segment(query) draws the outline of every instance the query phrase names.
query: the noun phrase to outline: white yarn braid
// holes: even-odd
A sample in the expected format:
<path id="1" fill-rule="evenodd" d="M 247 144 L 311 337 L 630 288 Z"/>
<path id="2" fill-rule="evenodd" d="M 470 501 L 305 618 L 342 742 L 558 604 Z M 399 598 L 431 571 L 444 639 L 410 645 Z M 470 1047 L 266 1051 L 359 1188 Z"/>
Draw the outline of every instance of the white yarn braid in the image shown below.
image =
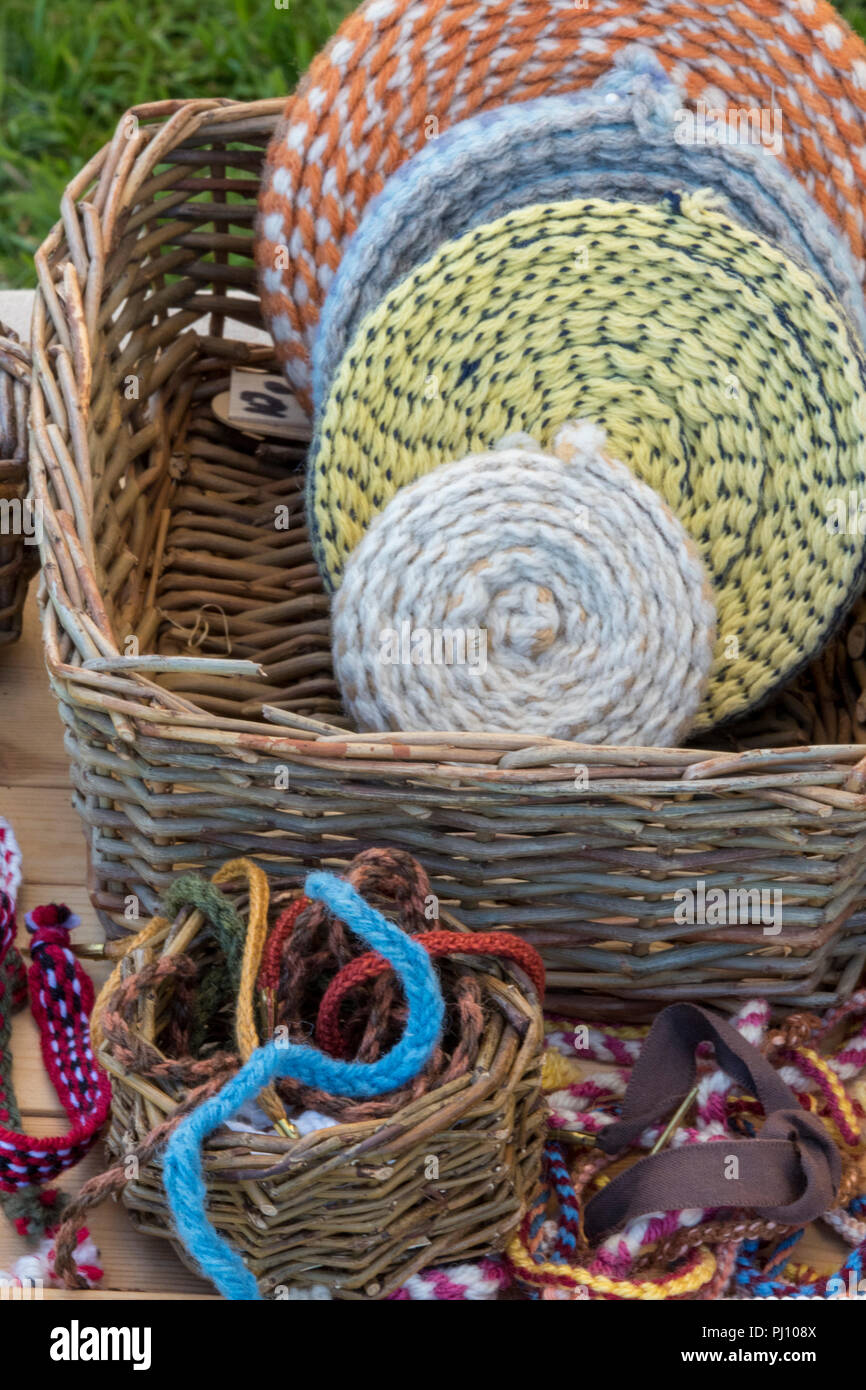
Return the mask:
<path id="1" fill-rule="evenodd" d="M 603 453 L 604 433 L 592 424 L 566 424 L 555 438 L 556 458 L 525 437 L 506 440 L 494 454 L 481 454 L 439 467 L 398 492 L 373 522 L 349 559 L 333 611 L 334 666 L 346 706 L 361 729 L 515 731 L 594 744 L 670 746 L 687 731 L 700 703 L 714 647 L 715 610 L 701 559 L 681 524 L 656 493 Z"/>

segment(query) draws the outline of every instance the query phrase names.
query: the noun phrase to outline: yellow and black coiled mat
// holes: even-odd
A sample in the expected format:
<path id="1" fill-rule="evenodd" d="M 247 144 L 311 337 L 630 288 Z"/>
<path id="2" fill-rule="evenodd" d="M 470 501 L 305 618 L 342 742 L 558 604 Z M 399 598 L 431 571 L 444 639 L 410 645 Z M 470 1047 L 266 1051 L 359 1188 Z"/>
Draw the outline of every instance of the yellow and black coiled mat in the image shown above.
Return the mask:
<path id="1" fill-rule="evenodd" d="M 704 729 L 753 708 L 793 675 L 827 640 L 863 581 L 865 540 L 856 521 L 839 525 L 839 517 L 866 488 L 866 381 L 860 347 L 841 308 L 807 271 L 717 209 L 712 194 L 702 192 L 649 205 L 594 200 L 529 206 L 445 244 L 365 317 L 338 370 L 320 415 L 308 477 L 308 514 L 317 558 L 329 588 L 339 587 L 344 564 L 371 520 L 401 487 L 443 463 L 489 448 L 505 436 L 524 431 L 547 447 L 565 420 L 590 418 L 606 430 L 609 450 L 658 491 L 696 540 L 708 569 L 718 610 L 718 635 L 708 689 L 695 726 Z"/>

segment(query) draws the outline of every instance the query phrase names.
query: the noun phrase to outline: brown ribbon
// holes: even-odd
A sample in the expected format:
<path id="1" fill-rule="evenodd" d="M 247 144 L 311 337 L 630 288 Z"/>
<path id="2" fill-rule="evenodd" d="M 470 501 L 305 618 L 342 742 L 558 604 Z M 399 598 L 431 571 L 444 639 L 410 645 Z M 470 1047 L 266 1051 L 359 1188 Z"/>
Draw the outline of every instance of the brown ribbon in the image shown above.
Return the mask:
<path id="1" fill-rule="evenodd" d="M 616 1155 L 633 1143 L 644 1130 L 682 1102 L 694 1085 L 697 1071 L 695 1051 L 699 1042 L 712 1042 L 719 1067 L 762 1104 L 767 1119 L 755 1139 L 727 1139 L 687 1145 L 642 1158 L 612 1180 L 585 1206 L 584 1230 L 591 1241 L 624 1227 L 629 1221 L 655 1211 L 728 1208 L 753 1209 L 785 1225 L 800 1226 L 823 1215 L 833 1206 L 841 1178 L 841 1157 L 822 1121 L 799 1106 L 796 1097 L 767 1059 L 722 1018 L 696 1005 L 684 1003 L 669 1006 L 657 1017 L 645 1041 L 626 1090 L 620 1119 L 602 1132 L 597 1142 L 606 1153 Z"/>

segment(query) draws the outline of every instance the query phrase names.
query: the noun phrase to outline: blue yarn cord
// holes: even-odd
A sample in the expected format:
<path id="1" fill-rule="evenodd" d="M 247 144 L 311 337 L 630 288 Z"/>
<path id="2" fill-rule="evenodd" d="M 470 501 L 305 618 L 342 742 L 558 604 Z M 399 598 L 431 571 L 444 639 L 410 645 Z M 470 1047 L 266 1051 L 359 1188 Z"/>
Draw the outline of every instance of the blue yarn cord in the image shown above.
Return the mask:
<path id="1" fill-rule="evenodd" d="M 781 1276 L 765 1277 L 757 1262 L 760 1243 L 757 1239 L 744 1242 L 737 1257 L 735 1282 L 756 1297 L 781 1297 L 788 1282 Z M 852 1273 L 858 1282 L 863 1274 L 864 1260 L 864 1244 L 852 1250 L 834 1277 L 846 1281 Z M 817 1287 L 813 1282 L 799 1286 L 795 1298 L 808 1298 L 815 1295 Z M 862 1195 L 853 1200 L 847 1208 L 849 1215 L 859 1215 L 862 1211 L 866 1198 Z M 779 1245 L 778 1250 L 795 1246 L 804 1232 L 798 1231 L 789 1236 Z"/>
<path id="2" fill-rule="evenodd" d="M 304 889 L 307 898 L 323 902 L 348 927 L 390 962 L 401 980 L 409 1009 L 404 1035 L 390 1051 L 373 1063 L 339 1061 L 305 1045 L 271 1042 L 259 1048 L 221 1090 L 191 1113 L 170 1137 L 165 1151 L 163 1180 L 175 1226 L 190 1255 L 223 1296 L 232 1300 L 262 1300 L 256 1281 L 242 1259 L 206 1218 L 207 1195 L 201 1148 L 204 1140 L 277 1077 L 290 1077 L 336 1095 L 364 1098 L 391 1092 L 411 1081 L 426 1065 L 442 1032 L 444 1005 L 438 978 L 425 948 L 388 921 L 343 880 L 328 872 L 309 874 Z"/>

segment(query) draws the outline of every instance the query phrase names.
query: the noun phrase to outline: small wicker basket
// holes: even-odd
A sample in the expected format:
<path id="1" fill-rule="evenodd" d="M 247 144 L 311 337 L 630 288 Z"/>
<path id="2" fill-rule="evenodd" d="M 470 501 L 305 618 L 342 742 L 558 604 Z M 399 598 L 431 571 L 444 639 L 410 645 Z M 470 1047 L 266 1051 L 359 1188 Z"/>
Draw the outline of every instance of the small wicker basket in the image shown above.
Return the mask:
<path id="1" fill-rule="evenodd" d="M 346 727 L 330 665 L 328 609 L 303 524 L 303 448 L 257 440 L 221 422 L 211 407 L 236 365 L 274 367 L 271 347 L 240 340 L 261 324 L 251 246 L 260 168 L 283 102 L 234 103 L 197 100 L 137 107 L 67 189 L 59 222 L 37 255 L 31 464 L 35 494 L 44 506 L 43 584 L 45 657 L 67 732 L 75 799 L 89 838 L 91 897 L 109 934 L 123 929 L 130 895 L 151 913 L 174 871 L 191 866 L 206 870 L 230 854 L 250 855 L 288 886 L 310 865 L 341 866 L 371 843 L 402 848 L 422 858 L 441 900 L 454 905 L 469 928 L 513 927 L 542 951 L 553 1008 L 579 1012 L 642 1017 L 675 998 L 699 999 L 727 1009 L 758 991 L 781 1007 L 822 1006 L 853 991 L 866 961 L 866 604 L 861 598 L 847 629 L 794 687 L 760 714 L 702 749 L 586 747 L 532 737 L 448 733 L 357 735 Z M 783 894 L 783 923 L 771 934 L 755 921 L 678 921 L 679 890 Z M 289 530 L 274 527 L 275 508 L 289 508 Z"/>
<path id="2" fill-rule="evenodd" d="M 209 1220 L 239 1249 L 264 1292 L 325 1284 L 338 1298 L 384 1299 L 419 1270 L 481 1257 L 505 1247 L 538 1180 L 547 1119 L 540 1085 L 544 1028 L 539 1003 L 505 967 L 491 963 L 490 968 L 469 965 L 479 982 L 485 1022 L 474 1066 L 398 1107 L 384 1117 L 320 1129 L 296 1139 L 275 1134 L 219 1131 L 204 1144 Z M 169 972 L 125 1007 L 122 1046 L 101 1034 L 98 1058 L 111 1075 L 113 1096 L 107 1148 L 121 1165 L 156 1126 L 168 1126 L 189 1093 L 165 1072 L 176 1059 L 174 1041 L 189 1004 L 173 998 L 176 982 Z M 201 970 L 213 963 L 214 941 L 202 912 L 189 909 L 121 961 L 121 976 L 182 957 L 191 958 Z M 143 1164 L 119 1189 L 137 1229 L 171 1240 L 182 1260 L 191 1264 L 171 1225 L 161 1173 L 161 1155 Z M 131 1067 L 129 1057 L 156 1058 L 159 1078 Z M 104 994 L 93 1020 L 101 1025 L 112 1006 Z M 205 1056 L 220 1044 L 212 1027 Z"/>
<path id="3" fill-rule="evenodd" d="M 27 416 L 30 376 L 30 356 L 13 331 L 0 323 L 0 504 L 4 510 L 0 531 L 0 647 L 18 640 L 21 632 L 22 614 L 29 581 L 38 567 L 38 549 L 22 524 L 23 508 L 28 488 L 27 457 Z"/>

